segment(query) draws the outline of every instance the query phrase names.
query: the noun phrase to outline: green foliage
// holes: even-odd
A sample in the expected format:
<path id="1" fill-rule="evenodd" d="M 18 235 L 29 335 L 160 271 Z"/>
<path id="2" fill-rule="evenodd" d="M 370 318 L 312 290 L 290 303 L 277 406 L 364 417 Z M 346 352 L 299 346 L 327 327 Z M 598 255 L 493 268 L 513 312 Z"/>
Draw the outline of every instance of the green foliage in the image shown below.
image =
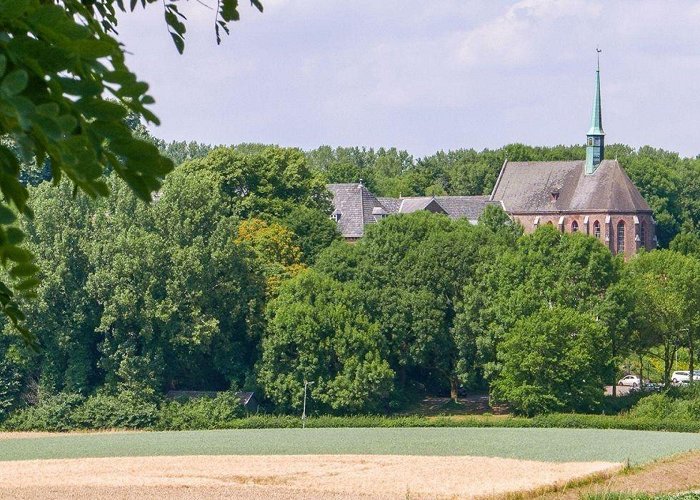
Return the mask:
<path id="1" fill-rule="evenodd" d="M 658 420 L 675 420 L 681 422 L 688 422 L 697 423 L 700 419 L 700 386 L 693 384 L 693 386 L 685 387 L 673 388 L 662 393 L 653 394 L 642 399 L 634 406 L 630 412 L 630 416 L 634 417 Z"/>
<path id="2" fill-rule="evenodd" d="M 218 393 L 214 398 L 203 397 L 199 398 L 164 402 L 161 406 L 157 427 L 161 430 L 185 430 L 234 428 L 236 422 L 245 416 L 245 409 L 238 397 L 231 391 Z"/>
<path id="3" fill-rule="evenodd" d="M 347 412 L 377 410 L 389 394 L 394 373 L 382 356 L 383 343 L 377 325 L 371 322 L 358 300 L 360 290 L 339 283 L 314 271 L 306 271 L 282 286 L 279 296 L 268 305 L 268 326 L 262 344 L 262 357 L 258 377 L 266 393 L 279 408 L 288 410 L 301 408 L 305 381 L 313 382 L 309 393 L 315 408 Z"/>
<path id="4" fill-rule="evenodd" d="M 337 237 L 334 228 L 330 239 L 326 228 L 320 228 L 318 239 L 300 221 L 305 214 L 317 215 L 328 202 L 324 193 L 317 193 L 318 180 L 304 165 L 305 159 L 297 151 L 249 147 L 250 153 L 218 151 L 225 159 L 235 158 L 234 170 L 242 165 L 247 174 L 237 180 L 258 191 L 249 193 L 261 201 L 246 205 L 232 191 L 236 179 L 228 178 L 232 164 L 204 157 L 205 168 L 182 167 L 168 177 L 154 205 L 142 205 L 128 186 L 113 173 L 106 179 L 113 197 L 96 200 L 80 195 L 74 198 L 70 183 L 63 181 L 56 188 L 46 183 L 30 188 L 37 218 L 20 223 L 43 277 L 36 299 L 25 304 L 30 313 L 28 324 L 44 348 L 35 354 L 19 347 L 11 335 L 0 334 L 0 351 L 5 357 L 2 374 L 3 409 L 19 404 L 18 379 L 22 392 L 37 383 L 42 394 L 77 393 L 86 396 L 103 387 L 111 394 L 148 391 L 162 392 L 166 388 L 221 390 L 233 383 L 255 387 L 254 366 L 258 359 L 267 286 L 273 281 L 275 290 L 284 279 L 302 270 L 302 256 L 296 241 L 305 241 L 315 252 Z M 276 179 L 275 194 L 267 191 L 271 184 L 253 170 L 266 162 L 278 173 L 286 169 L 289 179 Z M 299 234 L 294 233 L 274 214 L 265 210 L 272 206 L 288 215 L 296 209 Z M 257 223 L 244 233 L 238 212 L 250 213 Z"/>
<path id="5" fill-rule="evenodd" d="M 303 261 L 307 264 L 313 264 L 320 253 L 334 242 L 341 239 L 336 223 L 329 218 L 328 213 L 321 210 L 302 206 L 298 206 L 292 208 L 288 214 L 280 219 L 281 224 L 285 226 L 293 233 L 296 245 L 300 248 Z"/>
<path id="6" fill-rule="evenodd" d="M 607 362 L 606 349 L 606 330 L 591 317 L 568 308 L 555 307 L 543 309 L 526 318 L 518 321 L 508 333 L 499 350 L 499 360 L 502 364 L 502 368 L 492 385 L 492 395 L 498 400 L 507 402 L 515 412 L 528 415 L 565 410 L 589 410 L 600 404 L 601 394 Z"/>
<path id="7" fill-rule="evenodd" d="M 99 392 L 87 398 L 80 406 L 76 408 L 71 417 L 76 428 L 95 429 L 139 429 L 152 428 L 158 420 L 159 416 L 158 408 L 153 396 L 146 391 L 137 391 L 126 390 L 113 394 Z"/>
<path id="8" fill-rule="evenodd" d="M 680 346 L 685 345 L 691 349 L 691 365 L 694 358 L 694 347 L 700 336 L 700 260 L 693 257 L 669 250 L 660 250 L 639 255 L 625 267 L 622 281 L 633 298 L 636 342 L 640 351 L 644 352 L 655 346 L 662 346 L 663 375 L 664 383 L 669 384 L 675 355 Z"/>
<path id="9" fill-rule="evenodd" d="M 74 417 L 75 412 L 85 400 L 83 396 L 76 394 L 61 393 L 44 398 L 36 405 L 14 413 L 3 424 L 6 430 L 23 431 L 66 431 L 76 429 L 76 423 Z"/>
<path id="10" fill-rule="evenodd" d="M 173 169 L 172 161 L 162 155 L 152 143 L 135 135 L 129 121 L 158 123 L 156 116 L 147 108 L 156 101 L 148 94 L 148 84 L 138 80 L 125 63 L 123 46 L 116 40 L 117 11 L 127 11 L 124 0 L 65 0 L 58 2 L 35 0 L 2 0 L 0 4 L 0 134 L 0 189 L 4 197 L 0 207 L 0 262 L 11 271 L 0 285 L 0 309 L 23 334 L 27 343 L 35 343 L 36 339 L 23 324 L 26 315 L 18 308 L 17 295 L 31 299 L 39 282 L 32 255 L 22 246 L 23 232 L 13 225 L 19 213 L 31 219 L 29 192 L 20 180 L 37 179 L 35 170 L 50 166 L 50 176 L 57 185 L 64 176 L 78 189 L 93 197 L 107 195 L 108 188 L 103 178 L 104 171 L 114 171 L 143 200 L 151 200 L 151 193 L 160 188 L 163 176 Z M 163 1 L 165 23 L 179 52 L 184 50 L 185 19 L 174 0 Z M 237 0 L 220 1 L 215 16 L 215 32 L 220 43 L 220 29 L 228 33 L 228 24 L 239 19 Z M 128 6 L 132 12 L 139 3 L 144 8 L 155 0 L 132 0 Z M 262 13 L 262 4 L 255 0 L 251 3 Z"/>

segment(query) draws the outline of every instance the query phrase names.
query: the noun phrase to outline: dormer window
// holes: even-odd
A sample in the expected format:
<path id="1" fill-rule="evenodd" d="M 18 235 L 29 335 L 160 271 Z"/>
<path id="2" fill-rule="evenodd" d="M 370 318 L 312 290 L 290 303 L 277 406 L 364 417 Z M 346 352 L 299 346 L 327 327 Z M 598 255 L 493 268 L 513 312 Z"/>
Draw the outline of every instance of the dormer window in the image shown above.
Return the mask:
<path id="1" fill-rule="evenodd" d="M 557 201 L 559 197 L 559 192 L 557 191 L 555 191 L 551 193 L 551 200 L 552 202 L 556 202 Z"/>
<path id="2" fill-rule="evenodd" d="M 335 210 L 331 215 L 331 219 L 334 220 L 337 224 L 341 218 L 341 212 L 337 210 Z"/>

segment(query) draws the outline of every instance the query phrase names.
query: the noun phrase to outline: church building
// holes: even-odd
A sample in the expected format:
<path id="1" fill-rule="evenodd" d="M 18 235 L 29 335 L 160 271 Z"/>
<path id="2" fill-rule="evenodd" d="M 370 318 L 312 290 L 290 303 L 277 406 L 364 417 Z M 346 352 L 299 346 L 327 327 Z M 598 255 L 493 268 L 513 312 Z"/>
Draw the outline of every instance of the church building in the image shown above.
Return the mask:
<path id="1" fill-rule="evenodd" d="M 656 247 L 655 225 L 651 209 L 617 161 L 604 159 L 605 135 L 603 129 L 600 84 L 600 66 L 596 70 L 595 91 L 590 129 L 587 134 L 586 159 L 577 161 L 520 162 L 504 162 L 491 196 L 455 196 L 388 198 L 376 197 L 362 184 L 332 184 L 327 186 L 333 195 L 334 212 L 332 216 L 346 240 L 353 241 L 363 236 L 365 226 L 391 214 L 426 210 L 445 214 L 453 218 L 467 217 L 474 224 L 487 204 L 498 204 L 514 219 L 519 221 L 527 232 L 532 232 L 542 225 L 551 224 L 563 232 L 582 232 L 597 238 L 615 254 L 623 254 L 627 259 L 643 248 L 651 249 Z"/>

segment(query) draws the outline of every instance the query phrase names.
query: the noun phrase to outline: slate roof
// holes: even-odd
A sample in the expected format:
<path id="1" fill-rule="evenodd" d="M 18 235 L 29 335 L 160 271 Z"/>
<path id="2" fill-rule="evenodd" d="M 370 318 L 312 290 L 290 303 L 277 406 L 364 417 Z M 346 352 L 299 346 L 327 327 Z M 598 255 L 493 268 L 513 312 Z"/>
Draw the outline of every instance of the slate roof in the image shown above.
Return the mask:
<path id="1" fill-rule="evenodd" d="M 491 201 L 489 196 L 439 196 L 434 198 L 452 218 L 460 218 L 464 217 L 473 222 L 477 221 L 484 209 L 488 205 L 502 205 L 497 201 Z"/>
<path id="2" fill-rule="evenodd" d="M 327 185 L 327 189 L 333 194 L 333 204 L 335 212 L 340 212 L 340 217 L 337 223 L 340 231 L 343 236 L 349 238 L 360 238 L 364 233 L 364 225 L 376 222 L 375 217 L 372 212 L 374 208 L 383 206 L 379 201 L 364 185 L 356 183 L 351 184 L 331 184 Z"/>
<path id="3" fill-rule="evenodd" d="M 585 161 L 523 162 L 505 162 L 491 196 L 491 201 L 500 201 L 507 212 L 511 213 L 608 212 L 628 213 L 652 212 L 649 206 L 616 160 L 603 160 L 593 174 L 585 175 Z"/>
<path id="4" fill-rule="evenodd" d="M 365 225 L 377 222 L 377 217 L 385 214 L 408 213 L 425 210 L 447 214 L 450 218 L 459 218 L 466 217 L 474 224 L 486 205 L 493 204 L 501 205 L 499 201 L 491 201 L 488 196 L 456 196 L 391 198 L 374 196 L 364 185 L 356 183 L 349 184 L 330 184 L 326 186 L 333 196 L 334 214 L 340 214 L 337 223 L 342 235 L 347 238 L 358 238 L 363 236 Z"/>
<path id="5" fill-rule="evenodd" d="M 417 211 L 426 210 L 433 212 L 448 214 L 436 201 L 434 197 L 411 197 L 409 198 L 402 198 L 401 201 L 398 212 L 401 213 L 412 213 Z"/>

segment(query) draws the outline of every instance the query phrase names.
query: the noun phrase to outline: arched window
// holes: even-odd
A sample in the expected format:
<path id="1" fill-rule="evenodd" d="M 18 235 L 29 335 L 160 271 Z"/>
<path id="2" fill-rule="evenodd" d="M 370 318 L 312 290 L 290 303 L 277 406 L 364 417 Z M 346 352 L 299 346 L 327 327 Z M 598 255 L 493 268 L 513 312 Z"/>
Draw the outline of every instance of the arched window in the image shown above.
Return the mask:
<path id="1" fill-rule="evenodd" d="M 621 253 L 624 252 L 625 230 L 625 225 L 623 221 L 619 221 L 617 225 L 617 253 Z"/>
<path id="2" fill-rule="evenodd" d="M 593 229 L 594 235 L 598 240 L 599 238 L 600 240 L 601 230 L 600 224 L 598 220 L 596 220 L 593 225 Z"/>
<path id="3" fill-rule="evenodd" d="M 640 228 L 640 246 L 645 248 L 646 244 L 646 223 L 642 221 Z"/>
<path id="4" fill-rule="evenodd" d="M 571 225 L 571 232 L 573 233 L 578 232 L 579 228 L 578 222 L 574 220 Z"/>

